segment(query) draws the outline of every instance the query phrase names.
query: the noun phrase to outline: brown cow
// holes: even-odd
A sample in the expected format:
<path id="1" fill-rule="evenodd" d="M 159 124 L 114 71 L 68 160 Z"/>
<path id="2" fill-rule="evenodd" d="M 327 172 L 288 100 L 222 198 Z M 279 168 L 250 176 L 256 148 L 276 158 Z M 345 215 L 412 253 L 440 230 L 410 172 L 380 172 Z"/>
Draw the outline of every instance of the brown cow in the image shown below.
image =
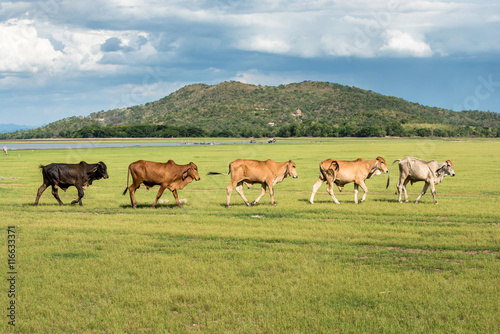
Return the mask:
<path id="1" fill-rule="evenodd" d="M 226 174 L 210 172 L 209 175 L 217 175 L 215 174 L 227 175 L 231 174 L 231 181 L 227 188 L 227 206 L 230 207 L 230 197 L 233 189 L 235 188 L 237 192 L 242 198 L 247 206 L 254 205 L 263 197 L 268 186 L 272 204 L 275 206 L 273 186 L 283 181 L 285 177 L 292 176 L 294 179 L 298 177 L 295 163 L 291 160 L 284 162 L 276 162 L 270 159 L 262 161 L 247 159 L 237 159 L 229 164 L 229 173 Z M 257 183 L 261 184 L 261 195 L 250 204 L 244 195 L 242 189 L 243 182 L 248 186 Z"/>
<path id="2" fill-rule="evenodd" d="M 181 190 L 194 179 L 196 181 L 200 180 L 197 167 L 192 161 L 186 165 L 177 165 L 172 159 L 165 163 L 140 160 L 129 164 L 127 180 L 127 187 L 123 193 L 124 196 L 129 189 L 132 207 L 136 209 L 137 203 L 135 196 L 135 191 L 143 183 L 148 189 L 156 185 L 161 185 L 152 207 L 155 208 L 158 200 L 162 195 L 165 189 L 171 190 L 178 206 L 183 208 L 178 198 L 177 190 Z M 128 183 L 130 174 L 132 174 L 133 182 L 129 187 Z"/>
<path id="3" fill-rule="evenodd" d="M 317 191 L 324 181 L 327 181 L 327 191 L 330 195 L 336 204 L 341 204 L 334 195 L 333 190 L 333 182 L 337 185 L 340 191 L 342 191 L 345 185 L 354 181 L 354 202 L 358 203 L 357 195 L 359 185 L 365 193 L 359 203 L 363 202 L 366 198 L 368 190 L 365 184 L 365 180 L 370 178 L 374 175 L 378 175 L 382 173 L 387 173 L 388 171 L 386 164 L 385 159 L 380 156 L 376 158 L 368 161 L 359 157 L 356 161 L 349 161 L 328 159 L 321 162 L 320 165 L 320 172 L 318 181 L 314 184 L 309 203 L 314 204 L 314 197 Z"/>

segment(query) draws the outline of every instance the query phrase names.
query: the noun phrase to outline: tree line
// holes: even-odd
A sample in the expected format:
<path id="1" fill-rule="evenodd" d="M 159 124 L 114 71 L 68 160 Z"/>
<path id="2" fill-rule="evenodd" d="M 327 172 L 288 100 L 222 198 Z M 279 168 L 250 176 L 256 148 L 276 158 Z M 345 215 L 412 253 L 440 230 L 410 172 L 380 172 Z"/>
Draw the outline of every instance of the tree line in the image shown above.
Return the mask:
<path id="1" fill-rule="evenodd" d="M 405 126 L 395 121 L 384 125 L 364 125 L 348 124 L 336 125 L 318 121 L 310 121 L 302 122 L 296 121 L 291 123 L 273 126 L 262 126 L 231 128 L 220 130 L 216 129 L 209 131 L 200 127 L 190 126 L 175 126 L 148 124 L 126 125 L 106 125 L 96 124 L 86 125 L 77 130 L 62 130 L 57 133 L 50 132 L 45 129 L 36 129 L 12 133 L 0 134 L 0 139 L 62 138 L 165 138 L 200 137 L 236 137 L 251 138 L 274 137 L 380 137 L 388 136 L 405 137 L 476 137 L 491 138 L 500 137 L 500 128 L 491 128 L 467 126 L 450 126 L 444 129 L 438 126 L 434 127 L 429 124 L 422 126 Z"/>

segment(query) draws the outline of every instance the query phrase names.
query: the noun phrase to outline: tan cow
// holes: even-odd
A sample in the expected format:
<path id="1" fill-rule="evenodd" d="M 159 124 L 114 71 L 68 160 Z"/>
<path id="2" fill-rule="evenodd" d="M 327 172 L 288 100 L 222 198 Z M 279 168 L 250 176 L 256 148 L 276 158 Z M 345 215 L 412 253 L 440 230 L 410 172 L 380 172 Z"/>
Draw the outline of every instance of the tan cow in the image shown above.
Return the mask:
<path id="1" fill-rule="evenodd" d="M 395 162 L 399 162 L 400 177 L 397 185 L 398 201 L 402 204 L 401 194 L 404 190 L 405 202 L 408 203 L 408 198 L 406 186 L 409 181 L 413 185 L 414 182 L 424 181 L 425 184 L 421 193 L 416 200 L 415 204 L 418 204 L 420 199 L 426 192 L 429 186 L 431 187 L 431 191 L 435 204 L 439 204 L 436 199 L 435 185 L 441 183 L 444 177 L 447 175 L 455 176 L 453 161 L 448 160 L 442 163 L 438 163 L 436 160 L 429 161 L 425 161 L 421 159 L 412 157 L 407 157 L 395 160 L 391 166 L 391 170 Z M 389 180 L 390 174 L 389 173 L 386 189 L 389 187 L 390 179 Z"/>
<path id="2" fill-rule="evenodd" d="M 314 184 L 309 203 L 314 204 L 314 197 L 323 182 L 327 181 L 327 191 L 330 195 L 336 204 L 340 204 L 333 192 L 333 184 L 335 183 L 341 192 L 345 185 L 354 181 L 354 202 L 358 203 L 357 195 L 359 186 L 363 189 L 364 194 L 359 203 L 365 201 L 368 190 L 365 184 L 365 180 L 370 178 L 375 175 L 388 172 L 385 159 L 379 156 L 379 157 L 368 161 L 359 157 L 356 161 L 349 161 L 328 159 L 321 162 L 320 165 L 320 172 L 318 181 Z"/>
<path id="3" fill-rule="evenodd" d="M 227 188 L 227 206 L 230 207 L 230 199 L 232 191 L 235 188 L 237 192 L 242 198 L 247 206 L 254 205 L 263 197 L 266 191 L 266 187 L 268 187 L 271 199 L 272 205 L 276 205 L 274 198 L 274 191 L 273 186 L 283 181 L 286 177 L 291 176 L 294 178 L 298 177 L 295 163 L 291 160 L 284 162 L 276 162 L 270 159 L 262 161 L 247 159 L 237 159 L 229 164 L 229 173 L 227 174 L 210 172 L 209 175 L 227 175 L 231 174 L 231 181 Z M 261 194 L 250 204 L 243 193 L 243 183 L 250 186 L 256 183 L 261 184 Z"/>
<path id="4" fill-rule="evenodd" d="M 152 207 L 155 208 L 158 200 L 162 195 L 165 189 L 171 190 L 178 206 L 183 208 L 178 198 L 177 190 L 181 190 L 194 179 L 196 181 L 200 180 L 197 166 L 192 162 L 186 165 L 177 165 L 172 159 L 165 163 L 140 160 L 129 164 L 127 180 L 127 187 L 123 193 L 124 196 L 129 189 L 132 207 L 136 209 L 137 203 L 135 196 L 135 191 L 143 183 L 148 189 L 156 185 L 161 185 Z M 129 177 L 132 173 L 133 182 L 129 187 Z"/>

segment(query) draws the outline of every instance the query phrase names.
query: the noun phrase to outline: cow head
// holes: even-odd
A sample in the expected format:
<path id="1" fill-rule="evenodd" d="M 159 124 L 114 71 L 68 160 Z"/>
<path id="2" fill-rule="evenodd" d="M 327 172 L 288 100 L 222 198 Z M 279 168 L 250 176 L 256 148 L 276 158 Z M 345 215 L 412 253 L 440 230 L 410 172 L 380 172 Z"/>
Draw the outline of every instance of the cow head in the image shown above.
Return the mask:
<path id="1" fill-rule="evenodd" d="M 106 179 L 109 177 L 107 173 L 107 167 L 104 162 L 100 161 L 90 170 L 87 173 L 89 176 L 93 174 L 94 175 L 94 179 L 98 179 L 97 180 L 102 178 Z"/>
<path id="2" fill-rule="evenodd" d="M 454 168 L 454 164 L 451 160 L 447 160 L 436 172 L 438 174 L 442 172 L 443 174 L 444 172 L 444 176 L 448 175 L 455 176 Z"/>
<path id="3" fill-rule="evenodd" d="M 190 162 L 187 166 L 187 168 L 182 175 L 182 180 L 184 181 L 187 177 L 191 177 L 193 179 L 197 181 L 201 180 L 200 179 L 197 166 L 192 162 Z"/>
<path id="4" fill-rule="evenodd" d="M 388 173 L 388 171 L 386 163 L 384 158 L 380 156 L 379 156 L 374 160 L 376 160 L 375 164 L 370 171 L 368 177 L 366 178 L 370 178 L 375 175 L 379 175 L 383 173 Z"/>
<path id="5" fill-rule="evenodd" d="M 297 178 L 298 176 L 296 169 L 296 164 L 291 160 L 290 159 L 287 163 L 287 169 L 286 167 L 285 177 L 292 176 L 293 178 Z"/>

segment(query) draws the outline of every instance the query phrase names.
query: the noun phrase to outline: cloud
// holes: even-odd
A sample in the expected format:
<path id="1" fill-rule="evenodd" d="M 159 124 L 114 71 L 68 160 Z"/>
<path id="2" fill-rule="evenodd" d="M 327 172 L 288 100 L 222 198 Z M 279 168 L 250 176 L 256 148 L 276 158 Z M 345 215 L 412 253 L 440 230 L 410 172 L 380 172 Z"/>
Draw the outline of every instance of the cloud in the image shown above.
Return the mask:
<path id="1" fill-rule="evenodd" d="M 380 50 L 388 55 L 392 55 L 408 57 L 429 57 L 433 55 L 433 51 L 431 49 L 429 45 L 422 41 L 418 40 L 409 34 L 401 31 L 393 30 L 388 30 L 386 33 L 386 44 L 382 46 Z"/>
<path id="2" fill-rule="evenodd" d="M 231 79 L 250 83 L 271 85 L 318 78 L 322 80 L 338 80 L 340 72 L 348 85 L 357 85 L 358 69 L 350 65 L 389 59 L 390 63 L 428 58 L 431 62 L 440 59 L 484 59 L 484 54 L 496 60 L 500 51 L 497 32 L 500 28 L 500 5 L 488 0 L 469 1 L 419 0 L 408 2 L 401 0 L 353 0 L 349 1 L 313 0 L 307 2 L 296 0 L 263 0 L 247 1 L 209 0 L 184 1 L 180 0 L 157 1 L 147 0 L 98 0 L 92 1 L 44 0 L 12 1 L 6 0 L 0 4 L 0 86 L 2 97 L 11 96 L 10 103 L 31 94 L 40 94 L 37 101 L 61 105 L 61 100 L 50 91 L 58 91 L 66 99 L 65 110 L 94 111 L 101 102 L 102 110 L 132 89 L 135 93 L 122 104 L 162 97 L 166 89 L 163 84 L 202 82 L 211 84 Z M 156 78 L 154 82 L 143 83 L 152 67 Z M 493 72 L 490 65 L 483 76 Z M 34 101 L 32 109 L 36 109 L 40 103 Z M 85 92 L 85 97 L 80 97 L 79 92 Z M 70 108 L 72 100 L 76 106 Z"/>
<path id="3" fill-rule="evenodd" d="M 292 83 L 298 81 L 297 78 L 287 77 L 277 74 L 265 74 L 256 69 L 252 69 L 247 71 L 242 72 L 238 72 L 231 80 L 249 84 L 260 85 L 272 85 L 270 86 L 276 85 L 287 84 Z"/>
<path id="4" fill-rule="evenodd" d="M 101 44 L 100 50 L 104 52 L 112 52 L 122 50 L 122 42 L 119 38 L 115 37 L 110 37 L 112 38 L 108 38 L 103 44 Z"/>
<path id="5" fill-rule="evenodd" d="M 0 23 L 0 58 L 0 72 L 21 72 L 36 73 L 51 68 L 59 57 L 63 56 L 60 51 L 56 51 L 48 39 L 39 37 L 32 21 L 28 20 L 11 19 L 3 23 Z"/>
<path id="6" fill-rule="evenodd" d="M 243 40 L 238 43 L 240 49 L 245 50 L 256 51 L 270 53 L 282 54 L 286 54 L 290 52 L 291 46 L 285 41 L 278 38 L 269 37 L 267 36 L 258 35 L 254 36 L 247 40 Z"/>

